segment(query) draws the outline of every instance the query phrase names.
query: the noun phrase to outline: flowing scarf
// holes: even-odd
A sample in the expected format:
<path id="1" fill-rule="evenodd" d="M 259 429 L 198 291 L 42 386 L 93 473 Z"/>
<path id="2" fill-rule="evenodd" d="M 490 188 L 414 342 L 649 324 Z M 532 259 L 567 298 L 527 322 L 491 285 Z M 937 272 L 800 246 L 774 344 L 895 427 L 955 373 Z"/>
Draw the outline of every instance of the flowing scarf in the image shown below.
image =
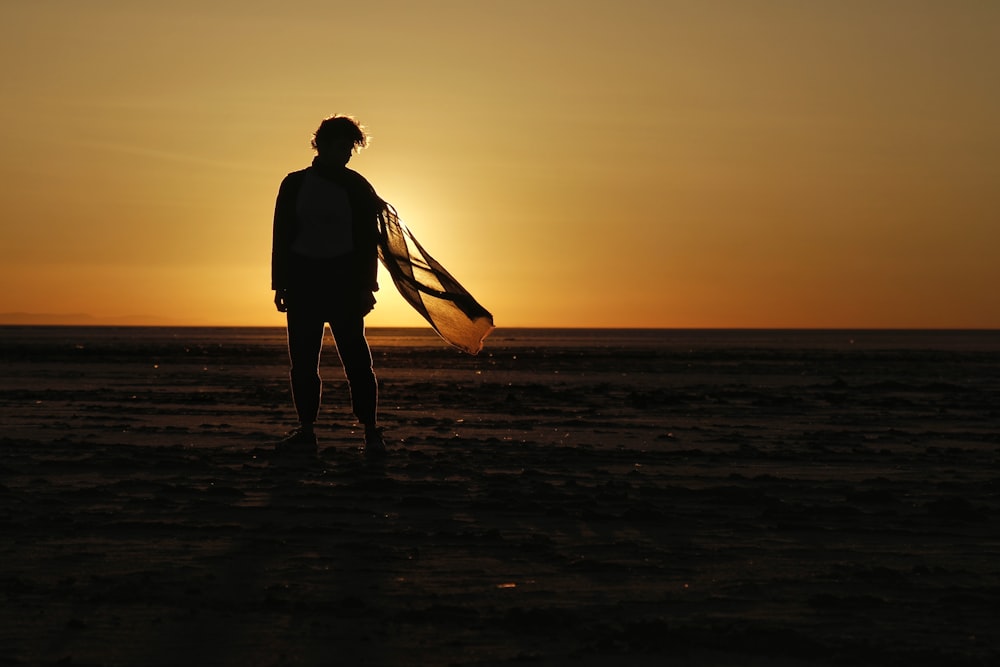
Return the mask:
<path id="1" fill-rule="evenodd" d="M 448 343 L 468 353 L 475 355 L 482 350 L 484 340 L 494 330 L 493 317 L 436 260 L 428 254 L 401 220 L 391 205 L 386 202 L 379 216 L 379 232 L 378 255 L 401 295 L 432 327 Z"/>

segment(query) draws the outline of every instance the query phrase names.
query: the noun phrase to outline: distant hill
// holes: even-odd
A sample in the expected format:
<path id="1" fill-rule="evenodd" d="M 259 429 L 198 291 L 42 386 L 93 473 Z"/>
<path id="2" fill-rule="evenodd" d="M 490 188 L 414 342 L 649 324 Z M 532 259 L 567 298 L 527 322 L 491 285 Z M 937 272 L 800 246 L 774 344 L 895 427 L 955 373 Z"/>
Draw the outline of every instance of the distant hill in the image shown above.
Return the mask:
<path id="1" fill-rule="evenodd" d="M 8 313 L 0 313 L 0 325 L 67 325 L 84 326 L 91 325 L 95 326 L 106 325 L 132 325 L 136 326 L 149 325 L 173 325 L 177 322 L 166 321 L 162 318 L 155 318 L 143 315 L 104 317 L 97 317 L 84 313 L 65 313 L 61 314 L 41 313 L 10 312 Z"/>

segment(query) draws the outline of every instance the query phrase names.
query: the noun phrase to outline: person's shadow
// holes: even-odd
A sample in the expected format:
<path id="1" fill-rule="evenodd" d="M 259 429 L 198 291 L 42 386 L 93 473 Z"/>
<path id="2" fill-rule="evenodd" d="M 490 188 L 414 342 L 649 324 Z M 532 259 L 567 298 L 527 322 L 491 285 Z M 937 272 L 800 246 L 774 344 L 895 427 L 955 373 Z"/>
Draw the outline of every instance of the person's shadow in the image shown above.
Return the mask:
<path id="1" fill-rule="evenodd" d="M 287 660 L 309 664 L 326 664 L 333 655 L 346 664 L 386 664 L 393 638 L 383 634 L 391 619 L 385 588 L 393 576 L 393 555 L 384 553 L 385 535 L 393 531 L 380 508 L 372 505 L 370 490 L 379 488 L 387 473 L 383 461 L 370 461 L 354 448 L 280 455 L 263 465 L 247 466 L 250 476 L 244 479 L 244 503 L 229 509 L 240 530 L 225 551 L 195 559 L 195 568 L 204 572 L 199 615 L 182 621 L 160 637 L 157 647 L 149 647 L 164 659 L 212 664 L 256 663 Z"/>

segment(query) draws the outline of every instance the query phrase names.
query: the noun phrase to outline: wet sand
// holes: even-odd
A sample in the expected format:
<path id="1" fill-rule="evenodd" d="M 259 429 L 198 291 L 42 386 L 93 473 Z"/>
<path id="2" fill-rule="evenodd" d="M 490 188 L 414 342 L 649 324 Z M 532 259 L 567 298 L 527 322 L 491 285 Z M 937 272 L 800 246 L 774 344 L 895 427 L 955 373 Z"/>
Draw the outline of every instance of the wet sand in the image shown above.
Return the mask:
<path id="1" fill-rule="evenodd" d="M 316 455 L 276 457 L 272 443 L 294 425 L 281 330 L 109 329 L 5 327 L 0 329 L 0 665 L 103 665 L 497 665 L 523 662 L 550 665 L 986 665 L 1000 662 L 996 609 L 1000 603 L 1000 333 L 890 332 L 559 332 L 500 330 L 478 358 L 452 351 L 424 331 L 371 332 L 390 456 L 382 464 L 365 461 L 333 346 L 326 349 L 324 403 Z"/>

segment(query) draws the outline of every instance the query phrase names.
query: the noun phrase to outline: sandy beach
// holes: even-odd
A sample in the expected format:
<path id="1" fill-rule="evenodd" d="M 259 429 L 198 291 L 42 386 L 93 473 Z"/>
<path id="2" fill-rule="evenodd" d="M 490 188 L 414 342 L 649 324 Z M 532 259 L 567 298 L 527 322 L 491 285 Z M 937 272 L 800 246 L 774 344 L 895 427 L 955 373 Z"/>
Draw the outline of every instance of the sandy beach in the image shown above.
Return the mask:
<path id="1" fill-rule="evenodd" d="M 0 337 L 0 665 L 743 665 L 1000 665 L 1000 332 L 634 332 L 499 330 L 478 358 L 453 351 L 426 330 L 371 331 L 389 457 L 382 463 L 365 461 L 333 344 L 324 353 L 325 394 L 316 456 L 276 457 L 272 444 L 294 425 L 282 329 L 189 329 L 1 327 Z"/>

